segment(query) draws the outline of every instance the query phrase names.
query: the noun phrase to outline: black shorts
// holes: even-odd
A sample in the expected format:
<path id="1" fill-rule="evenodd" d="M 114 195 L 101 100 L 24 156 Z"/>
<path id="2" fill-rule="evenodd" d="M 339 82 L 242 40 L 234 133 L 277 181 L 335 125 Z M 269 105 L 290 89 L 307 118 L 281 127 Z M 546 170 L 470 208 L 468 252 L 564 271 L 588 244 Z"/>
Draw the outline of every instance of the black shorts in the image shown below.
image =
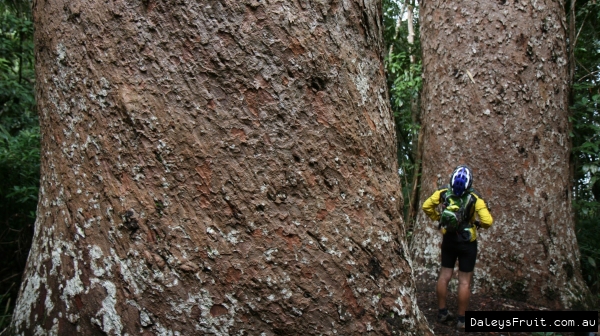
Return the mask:
<path id="1" fill-rule="evenodd" d="M 442 242 L 441 253 L 442 262 L 441 263 L 442 267 L 450 268 L 454 268 L 457 258 L 459 263 L 459 270 L 462 272 L 473 272 L 475 266 L 477 253 L 477 241 L 469 242 L 458 242 L 449 235 L 445 235 Z"/>

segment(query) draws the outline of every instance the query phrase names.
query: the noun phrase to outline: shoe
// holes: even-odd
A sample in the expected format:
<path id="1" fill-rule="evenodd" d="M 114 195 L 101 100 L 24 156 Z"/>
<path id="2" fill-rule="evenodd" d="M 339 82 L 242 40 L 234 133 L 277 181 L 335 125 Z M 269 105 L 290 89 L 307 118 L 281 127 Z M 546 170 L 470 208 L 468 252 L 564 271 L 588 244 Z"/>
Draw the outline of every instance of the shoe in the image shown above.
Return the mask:
<path id="1" fill-rule="evenodd" d="M 453 316 L 450 312 L 446 310 L 445 314 L 440 312 L 439 311 L 437 317 L 438 321 L 439 322 L 444 322 L 452 318 Z"/>
<path id="2" fill-rule="evenodd" d="M 457 317 L 457 328 L 459 329 L 463 329 L 464 331 L 465 327 L 465 318 L 460 316 L 459 317 L 458 319 Z"/>

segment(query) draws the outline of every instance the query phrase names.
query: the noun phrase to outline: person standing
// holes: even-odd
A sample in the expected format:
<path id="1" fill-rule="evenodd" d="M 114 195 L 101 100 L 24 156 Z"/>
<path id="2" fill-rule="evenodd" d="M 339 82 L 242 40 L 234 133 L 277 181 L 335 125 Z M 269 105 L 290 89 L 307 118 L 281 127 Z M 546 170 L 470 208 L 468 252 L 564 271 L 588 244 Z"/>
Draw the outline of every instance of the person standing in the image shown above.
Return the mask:
<path id="1" fill-rule="evenodd" d="M 447 288 L 452 276 L 456 261 L 459 267 L 458 276 L 459 285 L 458 290 L 458 308 L 457 327 L 462 329 L 465 325 L 465 312 L 467 308 L 470 295 L 470 288 L 477 255 L 477 228 L 489 228 L 493 223 L 493 219 L 483 198 L 472 188 L 473 178 L 471 169 L 465 165 L 459 165 L 452 173 L 449 184 L 435 191 L 424 203 L 422 208 L 428 217 L 434 221 L 439 221 L 438 228 L 443 235 L 441 250 L 441 267 L 436 288 L 438 303 L 438 321 L 443 322 L 449 319 L 452 315 L 448 310 L 446 304 Z M 437 211 L 440 205 L 440 212 Z"/>

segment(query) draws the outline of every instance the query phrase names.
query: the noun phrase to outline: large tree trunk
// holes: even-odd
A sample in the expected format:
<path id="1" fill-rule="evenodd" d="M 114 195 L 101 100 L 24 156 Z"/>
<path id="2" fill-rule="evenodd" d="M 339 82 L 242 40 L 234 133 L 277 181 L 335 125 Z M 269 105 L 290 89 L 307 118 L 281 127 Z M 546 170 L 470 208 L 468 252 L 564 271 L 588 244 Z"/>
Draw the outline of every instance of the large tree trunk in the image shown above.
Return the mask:
<path id="1" fill-rule="evenodd" d="M 35 237 L 13 322 L 18 333 L 89 334 L 209 334 L 356 334 L 373 330 L 376 334 L 426 333 L 430 332 L 416 305 L 407 248 L 404 240 L 400 208 L 402 203 L 395 152 L 395 131 L 385 91 L 379 1 L 344 1 L 322 3 L 305 1 L 83 1 L 52 0 L 35 2 L 38 99 L 42 131 L 42 178 Z"/>
<path id="2" fill-rule="evenodd" d="M 424 82 L 422 105 L 422 121 L 425 145 L 423 159 L 421 200 L 425 200 L 437 187 L 449 182 L 448 175 L 457 164 L 470 164 L 474 172 L 474 185 L 491 207 L 495 222 L 492 230 L 480 230 L 479 249 L 474 286 L 475 291 L 490 290 L 511 297 L 555 307 L 570 307 L 587 290 L 581 278 L 579 257 L 572 216 L 569 172 L 568 73 L 565 39 L 565 16 L 563 3 L 555 1 L 504 1 L 424 1 L 421 8 L 421 34 L 423 48 Z M 415 257 L 416 273 L 434 277 L 438 269 L 441 237 L 437 230 L 437 223 L 433 223 L 421 212 L 418 218 L 412 249 Z"/>

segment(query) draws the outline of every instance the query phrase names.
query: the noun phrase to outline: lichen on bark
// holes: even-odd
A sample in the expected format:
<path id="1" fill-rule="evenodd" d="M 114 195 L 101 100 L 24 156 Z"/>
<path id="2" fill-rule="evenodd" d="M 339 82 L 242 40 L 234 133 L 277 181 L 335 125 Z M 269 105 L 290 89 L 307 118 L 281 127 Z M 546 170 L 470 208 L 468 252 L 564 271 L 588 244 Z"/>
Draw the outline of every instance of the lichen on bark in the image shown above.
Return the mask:
<path id="1" fill-rule="evenodd" d="M 52 1 L 35 3 L 37 96 L 42 132 L 42 179 L 35 238 L 13 323 L 17 333 L 73 334 L 77 333 L 136 334 L 146 332 L 157 334 L 352 334 L 370 331 L 379 334 L 424 334 L 431 333 L 416 304 L 413 279 L 400 216 L 401 195 L 395 153 L 395 132 L 386 92 L 382 61 L 381 6 L 378 1 L 289 2 L 285 1 L 234 1 L 174 2 L 152 1 Z"/>

